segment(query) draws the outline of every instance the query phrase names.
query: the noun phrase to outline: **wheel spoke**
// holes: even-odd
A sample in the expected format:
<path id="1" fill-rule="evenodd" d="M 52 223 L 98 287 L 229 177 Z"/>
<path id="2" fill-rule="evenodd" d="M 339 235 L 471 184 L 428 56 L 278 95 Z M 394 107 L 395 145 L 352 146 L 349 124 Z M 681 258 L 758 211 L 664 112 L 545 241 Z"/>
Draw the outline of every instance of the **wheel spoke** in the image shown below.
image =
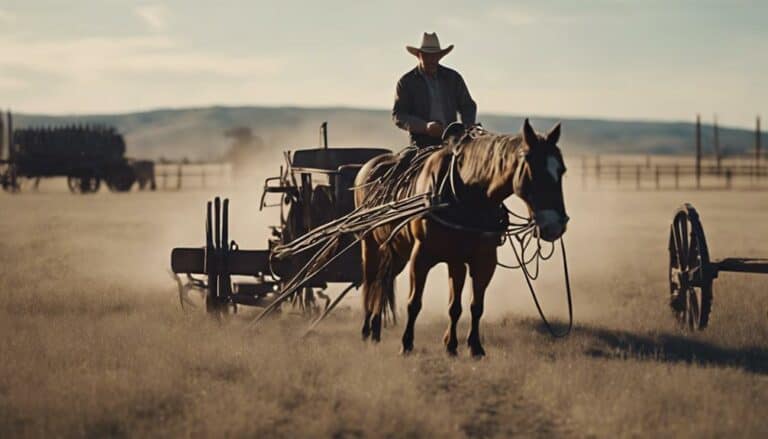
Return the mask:
<path id="1" fill-rule="evenodd" d="M 684 264 L 685 264 L 685 268 L 689 268 L 687 256 L 688 256 L 690 249 L 689 235 L 688 226 L 688 217 L 682 219 L 680 223 L 681 249 L 681 258 Z"/>
<path id="2" fill-rule="evenodd" d="M 679 217 L 674 220 L 673 229 L 674 239 L 676 250 L 676 258 L 678 266 L 681 270 L 685 270 L 684 260 L 681 256 L 685 255 L 683 248 L 682 237 L 681 239 L 679 225 L 680 218 Z"/>

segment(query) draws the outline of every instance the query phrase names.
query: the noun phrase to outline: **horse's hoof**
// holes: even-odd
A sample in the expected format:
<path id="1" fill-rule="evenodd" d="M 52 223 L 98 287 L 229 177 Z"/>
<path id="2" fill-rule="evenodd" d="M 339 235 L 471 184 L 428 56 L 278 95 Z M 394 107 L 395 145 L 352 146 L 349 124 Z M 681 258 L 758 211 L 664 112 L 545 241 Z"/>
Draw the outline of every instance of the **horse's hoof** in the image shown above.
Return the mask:
<path id="1" fill-rule="evenodd" d="M 485 351 L 481 344 L 478 342 L 468 342 L 468 345 L 470 349 L 471 356 L 476 359 L 482 358 L 486 355 Z"/>
<path id="2" fill-rule="evenodd" d="M 446 347 L 446 353 L 451 357 L 455 357 L 458 355 L 457 348 L 455 347 Z"/>
<path id="3" fill-rule="evenodd" d="M 475 359 L 480 359 L 486 356 L 484 349 L 480 346 L 476 347 L 472 347 L 471 350 L 471 356 Z"/>

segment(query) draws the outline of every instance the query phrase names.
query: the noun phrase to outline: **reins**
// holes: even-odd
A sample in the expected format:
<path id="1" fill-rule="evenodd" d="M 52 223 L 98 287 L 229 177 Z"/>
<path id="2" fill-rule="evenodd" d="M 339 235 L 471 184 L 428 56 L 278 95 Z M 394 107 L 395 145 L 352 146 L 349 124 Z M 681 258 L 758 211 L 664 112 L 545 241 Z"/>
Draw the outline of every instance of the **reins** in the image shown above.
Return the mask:
<path id="1" fill-rule="evenodd" d="M 559 238 L 562 255 L 564 277 L 569 319 L 567 328 L 561 332 L 556 332 L 546 317 L 538 299 L 532 282 L 539 277 L 539 260 L 545 261 L 553 257 L 555 250 L 555 244 L 553 243 L 550 251 L 545 254 L 542 250 L 541 239 L 537 237 L 534 239 L 533 235 L 536 227 L 533 221 L 527 218 L 528 222 L 511 224 L 510 229 L 505 235 L 505 239 L 509 241 L 518 265 L 507 265 L 497 261 L 498 266 L 509 269 L 521 269 L 539 315 L 551 336 L 555 338 L 561 338 L 570 334 L 573 326 L 573 311 L 572 298 L 565 246 L 563 238 Z M 526 254 L 533 242 L 536 242 L 536 249 L 527 261 Z M 528 267 L 530 263 L 535 263 L 535 268 L 533 274 Z M 521 219 L 527 219 L 509 211 L 509 214 Z M 520 253 L 516 248 L 513 240 L 518 242 L 520 246 Z"/>

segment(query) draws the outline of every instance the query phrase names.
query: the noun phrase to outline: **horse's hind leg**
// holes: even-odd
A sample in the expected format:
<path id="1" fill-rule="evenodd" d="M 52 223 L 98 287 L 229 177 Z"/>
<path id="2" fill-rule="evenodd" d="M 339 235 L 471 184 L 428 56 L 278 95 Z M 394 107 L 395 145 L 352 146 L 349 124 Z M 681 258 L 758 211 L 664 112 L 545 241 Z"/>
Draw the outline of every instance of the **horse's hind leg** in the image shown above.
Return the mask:
<path id="1" fill-rule="evenodd" d="M 467 341 L 472 357 L 481 357 L 486 355 L 481 343 L 479 324 L 484 310 L 484 297 L 486 289 L 494 273 L 496 265 L 496 250 L 495 247 L 475 254 L 470 264 L 470 275 L 472 279 L 472 288 L 473 296 L 470 308 L 471 312 L 471 326 Z"/>
<path id="2" fill-rule="evenodd" d="M 450 324 L 445 334 L 444 339 L 446 350 L 449 355 L 457 355 L 458 338 L 456 332 L 458 321 L 462 312 L 461 297 L 466 275 L 466 267 L 464 263 L 450 263 L 448 267 L 449 277 L 451 283 L 450 288 L 449 310 Z"/>
<path id="3" fill-rule="evenodd" d="M 407 308 L 408 314 L 408 318 L 405 330 L 402 339 L 402 353 L 407 354 L 413 350 L 415 321 L 422 307 L 422 298 L 427 276 L 430 269 L 434 266 L 434 262 L 422 249 L 421 244 L 417 241 L 413 249 L 411 258 L 410 279 L 410 289 L 409 300 Z"/>

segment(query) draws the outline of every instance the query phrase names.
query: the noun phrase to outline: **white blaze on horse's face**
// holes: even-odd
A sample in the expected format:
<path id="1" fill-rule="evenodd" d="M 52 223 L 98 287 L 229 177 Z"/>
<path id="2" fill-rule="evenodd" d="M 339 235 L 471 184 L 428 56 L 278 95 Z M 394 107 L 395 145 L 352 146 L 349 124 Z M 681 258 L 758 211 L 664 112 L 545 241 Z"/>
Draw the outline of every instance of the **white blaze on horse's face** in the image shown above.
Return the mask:
<path id="1" fill-rule="evenodd" d="M 565 228 L 569 218 L 556 209 L 542 209 L 534 212 L 534 217 L 538 229 L 536 234 L 546 241 L 553 241 L 559 238 L 565 232 Z M 546 158 L 546 170 L 549 176 L 555 184 L 559 186 L 565 169 L 557 156 L 551 155 Z"/>

